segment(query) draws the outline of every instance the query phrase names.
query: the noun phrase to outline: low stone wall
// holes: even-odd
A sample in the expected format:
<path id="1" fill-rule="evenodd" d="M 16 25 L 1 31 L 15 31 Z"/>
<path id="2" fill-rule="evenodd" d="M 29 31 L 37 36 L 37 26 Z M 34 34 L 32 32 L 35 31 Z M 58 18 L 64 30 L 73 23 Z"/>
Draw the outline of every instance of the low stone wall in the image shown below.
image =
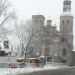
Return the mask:
<path id="1" fill-rule="evenodd" d="M 27 74 L 17 74 L 20 75 L 75 75 L 75 68 L 69 68 L 67 69 L 63 69 L 51 70 L 40 71 L 38 72 L 34 72 Z"/>

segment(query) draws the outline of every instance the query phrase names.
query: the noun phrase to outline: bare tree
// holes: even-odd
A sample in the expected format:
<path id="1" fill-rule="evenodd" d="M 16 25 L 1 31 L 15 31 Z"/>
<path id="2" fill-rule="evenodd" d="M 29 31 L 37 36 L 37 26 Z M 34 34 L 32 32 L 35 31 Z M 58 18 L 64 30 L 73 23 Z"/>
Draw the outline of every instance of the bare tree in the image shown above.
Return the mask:
<path id="1" fill-rule="evenodd" d="M 10 7 L 12 7 L 10 2 L 7 0 L 0 0 L 0 43 L 6 35 L 7 33 L 6 32 L 8 32 L 8 30 L 4 27 L 10 23 L 8 22 L 10 22 L 15 19 L 16 19 L 15 11 L 11 9 L 13 8 Z M 3 31 L 5 30 L 5 32 Z"/>
<path id="2" fill-rule="evenodd" d="M 30 52 L 29 47 L 29 45 L 35 41 L 39 41 L 35 39 L 37 38 L 35 37 L 39 31 L 40 30 L 34 30 L 34 27 L 33 29 L 32 24 L 30 20 L 25 23 L 21 22 L 22 23 L 18 23 L 21 25 L 17 25 L 16 23 L 15 28 L 15 32 L 19 40 L 20 44 L 22 48 L 22 56 L 25 50 L 25 59 L 26 59 L 28 51 L 29 52 Z M 33 39 L 34 39 L 34 40 L 33 41 Z"/>
<path id="3" fill-rule="evenodd" d="M 26 24 L 21 21 L 18 25 L 16 22 L 15 27 L 15 33 L 18 38 L 19 42 L 19 43 L 21 47 L 22 57 L 25 50 L 25 48 L 27 37 L 27 26 L 25 25 Z"/>

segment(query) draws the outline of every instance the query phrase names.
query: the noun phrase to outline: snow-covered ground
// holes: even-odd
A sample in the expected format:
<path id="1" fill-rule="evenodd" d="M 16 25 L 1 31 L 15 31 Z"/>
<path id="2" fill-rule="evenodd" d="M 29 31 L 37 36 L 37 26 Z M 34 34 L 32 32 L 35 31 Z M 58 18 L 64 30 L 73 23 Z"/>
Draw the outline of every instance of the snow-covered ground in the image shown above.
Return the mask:
<path id="1" fill-rule="evenodd" d="M 32 67 L 24 68 L 0 68 L 0 75 L 14 75 L 22 73 L 27 73 L 36 71 L 47 70 L 55 69 L 66 68 L 70 68 L 67 66 L 62 66 L 64 67 L 60 66 L 53 66 L 49 65 L 51 66 L 47 65 L 49 66 L 44 66 L 44 68 L 30 68 Z"/>

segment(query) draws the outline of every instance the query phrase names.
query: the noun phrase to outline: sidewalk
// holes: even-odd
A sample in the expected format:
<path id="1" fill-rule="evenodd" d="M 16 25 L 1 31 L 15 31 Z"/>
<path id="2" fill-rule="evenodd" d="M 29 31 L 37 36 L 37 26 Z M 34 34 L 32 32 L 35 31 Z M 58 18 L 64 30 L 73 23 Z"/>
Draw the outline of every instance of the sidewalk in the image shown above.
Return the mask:
<path id="1" fill-rule="evenodd" d="M 30 68 L 32 67 L 24 68 L 0 68 L 0 71 L 1 75 L 12 75 L 23 74 L 27 73 L 25 74 L 30 73 L 37 71 L 35 72 L 41 71 L 50 70 L 54 70 L 66 68 L 75 68 L 75 67 L 70 67 L 66 66 L 64 67 L 52 66 L 44 66 L 44 68 Z"/>

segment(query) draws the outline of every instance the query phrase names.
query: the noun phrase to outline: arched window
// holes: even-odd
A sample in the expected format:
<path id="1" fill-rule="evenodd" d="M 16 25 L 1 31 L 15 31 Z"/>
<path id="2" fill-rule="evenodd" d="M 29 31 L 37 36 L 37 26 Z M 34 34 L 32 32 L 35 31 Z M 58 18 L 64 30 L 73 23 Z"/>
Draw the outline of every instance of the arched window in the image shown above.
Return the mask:
<path id="1" fill-rule="evenodd" d="M 68 20 L 67 19 L 66 31 L 69 32 L 70 30 L 70 24 L 69 26 L 70 21 Z"/>
<path id="2" fill-rule="evenodd" d="M 67 6 L 70 7 L 70 5 Z"/>
<path id="3" fill-rule="evenodd" d="M 73 21 L 71 21 L 71 31 L 74 31 L 72 30 L 73 28 Z"/>
<path id="4" fill-rule="evenodd" d="M 64 19 L 62 22 L 63 26 L 64 24 Z"/>
<path id="5" fill-rule="evenodd" d="M 67 7 L 67 5 L 64 6 Z"/>
<path id="6" fill-rule="evenodd" d="M 67 24 L 69 24 L 69 20 L 67 20 Z"/>
<path id="7" fill-rule="evenodd" d="M 51 42 L 47 41 L 45 43 L 45 54 L 48 55 L 49 55 L 50 51 L 50 43 Z"/>
<path id="8" fill-rule="evenodd" d="M 49 41 L 46 41 L 45 44 L 45 50 L 49 50 L 50 49 L 50 45 Z"/>
<path id="9" fill-rule="evenodd" d="M 66 38 L 62 37 L 61 41 L 62 39 L 62 42 L 66 42 Z"/>
<path id="10" fill-rule="evenodd" d="M 66 48 L 63 48 L 62 55 L 65 56 L 66 56 Z"/>

